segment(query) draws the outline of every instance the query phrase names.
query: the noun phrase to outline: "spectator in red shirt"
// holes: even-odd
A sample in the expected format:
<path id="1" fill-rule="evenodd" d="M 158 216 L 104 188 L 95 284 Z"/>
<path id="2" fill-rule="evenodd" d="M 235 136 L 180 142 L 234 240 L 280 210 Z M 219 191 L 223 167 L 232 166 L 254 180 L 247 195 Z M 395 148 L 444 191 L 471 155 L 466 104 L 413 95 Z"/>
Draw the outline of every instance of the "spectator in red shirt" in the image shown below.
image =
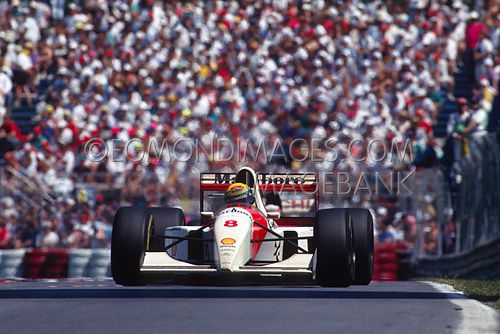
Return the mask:
<path id="1" fill-rule="evenodd" d="M 469 21 L 467 25 L 465 34 L 466 48 L 464 59 L 468 77 L 473 83 L 475 79 L 474 52 L 474 51 L 478 44 L 483 30 L 487 28 L 483 23 L 479 22 L 479 14 L 474 11 L 469 14 Z"/>
<path id="2" fill-rule="evenodd" d="M 423 109 L 418 109 L 416 112 L 417 127 L 420 128 L 422 128 L 427 134 L 432 133 L 432 125 L 425 117 L 425 110 Z"/>
<path id="3" fill-rule="evenodd" d="M 7 224 L 4 217 L 0 217 L 0 249 L 7 248 L 10 235 L 9 231 L 7 227 Z"/>
<path id="4" fill-rule="evenodd" d="M 0 159 L 6 152 L 13 151 L 19 147 L 21 143 L 27 140 L 26 136 L 22 134 L 17 124 L 7 115 L 6 116 L 3 123 L 0 127 Z"/>
<path id="5" fill-rule="evenodd" d="M 481 36 L 482 31 L 487 27 L 482 23 L 478 21 L 479 17 L 478 13 L 476 12 L 471 12 L 470 16 L 470 20 L 466 28 L 466 44 L 467 48 L 471 49 L 475 49 L 476 48 Z"/>

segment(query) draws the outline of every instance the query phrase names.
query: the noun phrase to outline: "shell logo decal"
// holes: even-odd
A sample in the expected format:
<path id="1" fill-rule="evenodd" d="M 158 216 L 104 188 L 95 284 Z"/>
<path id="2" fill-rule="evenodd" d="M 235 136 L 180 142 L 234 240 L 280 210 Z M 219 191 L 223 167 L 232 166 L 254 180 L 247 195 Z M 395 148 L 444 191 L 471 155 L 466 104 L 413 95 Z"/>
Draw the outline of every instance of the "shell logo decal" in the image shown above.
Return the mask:
<path id="1" fill-rule="evenodd" d="M 235 239 L 231 238 L 225 238 L 221 240 L 221 244 L 224 245 L 232 245 L 236 242 Z"/>

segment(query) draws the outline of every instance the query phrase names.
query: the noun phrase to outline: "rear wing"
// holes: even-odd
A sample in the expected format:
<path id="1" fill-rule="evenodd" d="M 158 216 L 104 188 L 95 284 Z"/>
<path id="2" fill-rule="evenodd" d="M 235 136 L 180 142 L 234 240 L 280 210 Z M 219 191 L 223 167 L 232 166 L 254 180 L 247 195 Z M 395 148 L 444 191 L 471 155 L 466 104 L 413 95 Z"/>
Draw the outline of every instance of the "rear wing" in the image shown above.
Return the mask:
<path id="1" fill-rule="evenodd" d="M 318 207 L 319 198 L 318 183 L 318 175 L 315 173 L 257 173 L 257 180 L 260 192 L 276 192 L 280 195 L 282 208 L 282 214 L 278 224 L 281 226 L 313 226 L 314 222 L 314 217 Z M 200 207 L 202 211 L 213 211 L 217 206 L 209 208 L 205 207 L 205 201 L 213 200 L 217 201 L 217 197 L 224 199 L 220 193 L 225 191 L 229 185 L 233 183 L 237 173 L 219 173 L 209 172 L 200 174 Z M 224 202 L 220 202 L 218 207 L 222 206 Z"/>
<path id="2" fill-rule="evenodd" d="M 257 177 L 260 191 L 291 192 L 302 192 L 307 193 L 310 195 L 318 192 L 318 178 L 317 173 L 257 173 Z M 236 173 L 200 173 L 200 191 L 207 191 L 226 190 L 229 185 L 233 183 L 236 175 Z"/>

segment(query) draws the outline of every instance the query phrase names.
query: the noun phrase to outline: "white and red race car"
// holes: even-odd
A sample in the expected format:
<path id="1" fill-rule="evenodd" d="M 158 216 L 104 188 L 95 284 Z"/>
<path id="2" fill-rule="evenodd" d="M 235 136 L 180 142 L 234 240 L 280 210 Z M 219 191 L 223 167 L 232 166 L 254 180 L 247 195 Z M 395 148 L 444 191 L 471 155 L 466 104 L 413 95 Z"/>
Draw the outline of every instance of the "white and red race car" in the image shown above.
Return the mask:
<path id="1" fill-rule="evenodd" d="M 344 287 L 353 284 L 368 284 L 371 280 L 373 264 L 373 216 L 370 210 L 340 208 L 318 210 L 318 178 L 316 173 L 293 173 L 289 174 L 255 173 L 251 168 L 243 167 L 236 173 L 201 173 L 200 195 L 201 218 L 197 224 L 186 224 L 183 212 L 180 208 L 156 208 L 121 207 L 115 215 L 113 226 L 111 252 L 112 275 L 116 283 L 123 285 L 143 285 L 154 280 L 171 278 L 174 274 L 251 275 L 258 277 L 264 275 L 286 276 L 294 274 L 302 276 L 319 285 Z M 244 183 L 253 190 L 255 200 L 253 204 L 238 203 L 224 204 L 224 191 L 233 182 Z"/>

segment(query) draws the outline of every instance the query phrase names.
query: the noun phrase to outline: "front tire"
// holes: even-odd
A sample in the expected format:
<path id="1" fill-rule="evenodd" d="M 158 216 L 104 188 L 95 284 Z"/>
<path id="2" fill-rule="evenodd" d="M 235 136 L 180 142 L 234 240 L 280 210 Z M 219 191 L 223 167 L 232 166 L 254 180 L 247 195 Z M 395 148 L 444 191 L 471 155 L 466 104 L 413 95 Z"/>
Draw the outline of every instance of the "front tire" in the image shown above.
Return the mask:
<path id="1" fill-rule="evenodd" d="M 334 287 L 346 287 L 353 283 L 355 275 L 355 259 L 352 221 L 349 213 L 347 209 L 326 209 L 317 211 L 316 221 L 314 229 L 314 236 L 316 248 L 316 265 L 315 269 L 316 275 L 316 279 L 320 285 Z"/>
<path id="2" fill-rule="evenodd" d="M 111 269 L 113 278 L 117 284 L 128 286 L 136 286 L 145 284 L 144 278 L 141 274 L 140 269 L 143 263 L 145 254 L 150 221 L 146 208 L 130 207 L 121 207 L 114 216 L 111 244 Z"/>
<path id="3" fill-rule="evenodd" d="M 352 218 L 354 234 L 354 245 L 356 261 L 355 266 L 355 279 L 354 284 L 359 285 L 368 285 L 371 281 L 373 269 L 374 236 L 373 231 L 373 218 L 368 209 L 360 208 L 353 208 L 348 210 Z"/>

